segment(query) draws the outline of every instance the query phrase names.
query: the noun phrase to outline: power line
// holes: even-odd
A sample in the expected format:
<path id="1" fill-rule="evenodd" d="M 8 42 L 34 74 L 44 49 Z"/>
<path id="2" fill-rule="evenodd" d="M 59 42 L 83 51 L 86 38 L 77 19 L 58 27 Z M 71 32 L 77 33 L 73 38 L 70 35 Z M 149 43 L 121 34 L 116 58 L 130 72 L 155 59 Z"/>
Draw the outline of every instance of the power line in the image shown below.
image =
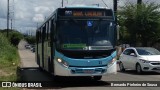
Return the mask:
<path id="1" fill-rule="evenodd" d="M 101 1 L 105 4 L 106 8 L 107 7 L 109 6 L 104 2 L 104 0 Z"/>

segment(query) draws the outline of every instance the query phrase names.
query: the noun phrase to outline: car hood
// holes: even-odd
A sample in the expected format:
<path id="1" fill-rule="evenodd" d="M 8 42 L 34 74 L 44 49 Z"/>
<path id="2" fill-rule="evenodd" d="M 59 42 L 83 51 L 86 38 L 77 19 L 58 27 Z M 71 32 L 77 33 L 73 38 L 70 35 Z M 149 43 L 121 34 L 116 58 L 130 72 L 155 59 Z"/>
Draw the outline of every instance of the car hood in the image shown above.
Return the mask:
<path id="1" fill-rule="evenodd" d="M 147 56 L 143 55 L 145 56 L 141 56 L 141 59 L 144 59 L 148 61 L 160 61 L 160 55 L 145 55 Z"/>

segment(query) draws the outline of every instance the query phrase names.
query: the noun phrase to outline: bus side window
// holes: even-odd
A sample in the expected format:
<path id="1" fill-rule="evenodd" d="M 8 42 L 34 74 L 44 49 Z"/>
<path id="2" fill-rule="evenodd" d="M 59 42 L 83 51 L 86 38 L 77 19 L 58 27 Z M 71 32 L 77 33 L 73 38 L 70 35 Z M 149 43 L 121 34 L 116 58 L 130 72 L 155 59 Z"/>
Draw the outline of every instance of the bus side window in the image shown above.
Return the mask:
<path id="1" fill-rule="evenodd" d="M 51 22 L 51 37 L 53 40 L 54 41 L 55 37 L 54 39 L 55 35 L 55 25 L 54 27 L 55 23 L 54 25 L 54 19 L 52 19 Z"/>
<path id="2" fill-rule="evenodd" d="M 49 21 L 48 24 L 48 47 L 52 46 L 50 45 L 51 43 L 51 38 L 50 40 L 51 35 L 50 37 L 51 33 L 50 35 L 51 27 L 51 21 Z"/>
<path id="3" fill-rule="evenodd" d="M 46 25 L 44 25 L 42 29 L 42 42 L 44 42 L 46 37 L 46 31 L 45 33 L 46 29 Z"/>
<path id="4" fill-rule="evenodd" d="M 45 36 L 45 40 L 48 41 L 48 21 L 45 26 L 46 26 L 45 29 L 46 27 Z"/>
<path id="5" fill-rule="evenodd" d="M 39 37 L 39 41 L 41 44 L 42 40 L 42 28 L 40 28 L 39 35 L 40 35 Z"/>
<path id="6" fill-rule="evenodd" d="M 38 45 L 39 41 L 39 30 L 37 30 L 36 33 L 36 42 Z"/>

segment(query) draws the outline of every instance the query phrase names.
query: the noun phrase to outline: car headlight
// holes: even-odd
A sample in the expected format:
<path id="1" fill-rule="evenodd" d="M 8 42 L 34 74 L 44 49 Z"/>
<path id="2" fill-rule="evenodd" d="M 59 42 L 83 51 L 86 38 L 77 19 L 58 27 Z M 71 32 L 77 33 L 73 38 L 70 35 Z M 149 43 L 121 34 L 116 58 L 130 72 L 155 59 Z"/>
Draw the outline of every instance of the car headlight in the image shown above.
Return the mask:
<path id="1" fill-rule="evenodd" d="M 143 63 L 151 63 L 149 61 L 141 59 L 138 59 Z"/>
<path id="2" fill-rule="evenodd" d="M 55 59 L 58 60 L 56 61 L 65 67 L 68 68 L 69 66 L 69 64 L 67 62 L 60 58 Z"/>

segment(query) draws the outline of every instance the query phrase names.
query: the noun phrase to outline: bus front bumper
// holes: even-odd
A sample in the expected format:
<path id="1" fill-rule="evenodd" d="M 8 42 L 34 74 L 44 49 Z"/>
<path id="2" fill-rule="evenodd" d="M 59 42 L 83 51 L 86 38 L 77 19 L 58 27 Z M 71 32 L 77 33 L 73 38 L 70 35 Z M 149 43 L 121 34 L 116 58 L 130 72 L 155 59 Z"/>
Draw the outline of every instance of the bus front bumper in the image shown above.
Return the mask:
<path id="1" fill-rule="evenodd" d="M 116 60 L 113 64 L 103 67 L 69 67 L 67 68 L 59 64 L 58 62 L 54 61 L 55 65 L 54 72 L 55 70 L 54 75 L 59 76 L 100 76 L 108 74 L 116 74 L 117 70 Z"/>

